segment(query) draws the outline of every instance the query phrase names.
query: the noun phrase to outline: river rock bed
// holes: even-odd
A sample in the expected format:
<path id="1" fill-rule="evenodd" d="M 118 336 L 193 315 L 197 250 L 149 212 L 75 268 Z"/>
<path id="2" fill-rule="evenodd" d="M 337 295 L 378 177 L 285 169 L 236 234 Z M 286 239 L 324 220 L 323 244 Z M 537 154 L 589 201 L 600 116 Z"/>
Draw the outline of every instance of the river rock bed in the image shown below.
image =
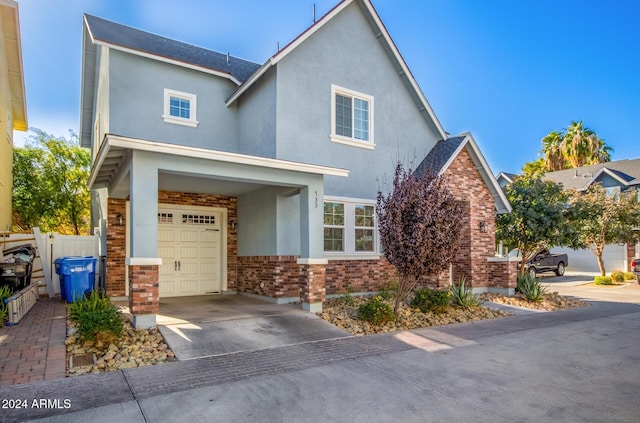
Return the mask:
<path id="1" fill-rule="evenodd" d="M 74 376 L 89 373 L 107 372 L 121 369 L 137 367 L 162 363 L 168 361 L 175 361 L 174 354 L 167 345 L 157 328 L 146 330 L 133 328 L 129 320 L 125 319 L 122 337 L 111 342 L 93 341 L 89 340 L 85 341 L 80 340 L 77 335 L 75 322 L 67 319 L 66 356 L 67 376 Z M 79 358 L 93 357 L 94 364 L 76 366 L 71 367 L 71 356 Z M 77 362 L 84 361 L 78 359 Z"/>
<path id="2" fill-rule="evenodd" d="M 581 300 L 570 297 L 560 295 L 556 292 L 545 294 L 543 300 L 539 302 L 530 302 L 519 296 L 506 296 L 494 293 L 486 293 L 480 295 L 482 300 L 502 304 L 540 310 L 550 311 L 582 307 L 588 306 L 589 304 Z"/>
<path id="3" fill-rule="evenodd" d="M 423 313 L 418 309 L 414 309 L 405 304 L 400 307 L 397 320 L 378 325 L 357 319 L 358 307 L 366 302 L 371 297 L 351 297 L 352 305 L 347 304 L 346 299 L 341 297 L 327 300 L 323 306 L 323 312 L 318 314 L 318 316 L 339 328 L 343 329 L 354 335 L 363 335 L 390 332 L 424 327 L 437 326 L 463 322 L 482 320 L 507 316 L 512 314 L 510 313 L 482 306 L 469 309 L 451 306 L 442 313 Z M 388 302 L 393 308 L 393 301 Z"/>

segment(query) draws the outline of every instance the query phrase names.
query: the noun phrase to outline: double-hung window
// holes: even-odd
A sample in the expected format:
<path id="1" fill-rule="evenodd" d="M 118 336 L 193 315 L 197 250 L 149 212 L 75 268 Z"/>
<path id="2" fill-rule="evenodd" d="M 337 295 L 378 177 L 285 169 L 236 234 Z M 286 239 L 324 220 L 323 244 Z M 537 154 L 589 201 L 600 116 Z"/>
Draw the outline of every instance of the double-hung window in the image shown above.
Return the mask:
<path id="1" fill-rule="evenodd" d="M 366 253 L 370 255 L 378 253 L 375 220 L 375 207 L 373 203 L 368 204 L 357 200 L 337 198 L 335 200 L 329 199 L 324 202 L 324 251 L 329 255 L 351 255 L 359 257 Z"/>
<path id="2" fill-rule="evenodd" d="M 374 147 L 373 136 L 373 114 L 374 104 L 372 96 L 360 93 L 344 88 L 332 85 L 332 112 L 331 133 L 330 137 L 332 141 L 349 145 L 371 149 Z"/>
<path id="3" fill-rule="evenodd" d="M 195 127 L 199 124 L 196 118 L 197 107 L 196 95 L 169 89 L 164 89 L 164 99 L 163 120 L 168 123 L 177 124 Z"/>

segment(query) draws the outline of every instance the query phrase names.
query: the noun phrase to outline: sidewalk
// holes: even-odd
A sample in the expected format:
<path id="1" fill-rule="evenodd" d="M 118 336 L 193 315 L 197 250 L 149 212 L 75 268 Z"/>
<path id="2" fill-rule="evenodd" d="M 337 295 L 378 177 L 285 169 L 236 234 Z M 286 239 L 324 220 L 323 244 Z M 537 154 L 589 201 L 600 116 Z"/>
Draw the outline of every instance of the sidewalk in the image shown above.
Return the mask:
<path id="1" fill-rule="evenodd" d="M 65 305 L 58 300 L 49 300 L 43 299 L 38 301 L 22 320 L 17 325 L 0 328 L 0 386 L 6 386 L 64 378 L 66 369 L 65 356 L 66 316 Z"/>

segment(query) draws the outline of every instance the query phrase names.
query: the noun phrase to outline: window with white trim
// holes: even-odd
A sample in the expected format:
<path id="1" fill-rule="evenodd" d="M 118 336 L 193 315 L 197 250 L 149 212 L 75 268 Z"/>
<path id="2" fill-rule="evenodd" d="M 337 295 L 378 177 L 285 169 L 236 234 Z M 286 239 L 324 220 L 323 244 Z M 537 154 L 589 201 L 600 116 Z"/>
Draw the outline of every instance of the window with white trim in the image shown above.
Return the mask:
<path id="1" fill-rule="evenodd" d="M 335 200 L 327 199 L 324 203 L 324 251 L 329 255 L 336 254 L 357 256 L 378 254 L 375 212 L 375 204 L 356 200 Z"/>
<path id="2" fill-rule="evenodd" d="M 340 252 L 344 251 L 344 203 L 324 202 L 324 250 L 331 252 Z"/>
<path id="3" fill-rule="evenodd" d="M 169 89 L 164 89 L 164 99 L 163 120 L 168 123 L 177 124 L 195 127 L 199 124 L 196 118 L 197 106 L 197 99 L 196 95 Z"/>
<path id="4" fill-rule="evenodd" d="M 374 147 L 373 124 L 374 98 L 368 95 L 344 88 L 333 85 L 331 92 L 332 98 L 331 103 L 332 107 L 331 116 L 331 133 L 330 137 L 332 141 L 349 145 L 371 149 Z"/>

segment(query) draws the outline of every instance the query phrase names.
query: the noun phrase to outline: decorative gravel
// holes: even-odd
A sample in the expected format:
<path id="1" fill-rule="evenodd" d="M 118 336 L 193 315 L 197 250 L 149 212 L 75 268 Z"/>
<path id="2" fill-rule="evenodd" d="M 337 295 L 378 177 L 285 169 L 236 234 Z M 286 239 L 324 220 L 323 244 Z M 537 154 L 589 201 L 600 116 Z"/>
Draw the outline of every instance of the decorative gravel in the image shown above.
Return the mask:
<path id="1" fill-rule="evenodd" d="M 570 297 L 560 295 L 556 292 L 545 294 L 543 300 L 539 302 L 530 302 L 516 295 L 511 297 L 493 293 L 486 293 L 481 295 L 481 298 L 485 301 L 489 301 L 502 304 L 540 310 L 550 311 L 582 307 L 588 306 L 589 304 L 583 301 Z"/>

